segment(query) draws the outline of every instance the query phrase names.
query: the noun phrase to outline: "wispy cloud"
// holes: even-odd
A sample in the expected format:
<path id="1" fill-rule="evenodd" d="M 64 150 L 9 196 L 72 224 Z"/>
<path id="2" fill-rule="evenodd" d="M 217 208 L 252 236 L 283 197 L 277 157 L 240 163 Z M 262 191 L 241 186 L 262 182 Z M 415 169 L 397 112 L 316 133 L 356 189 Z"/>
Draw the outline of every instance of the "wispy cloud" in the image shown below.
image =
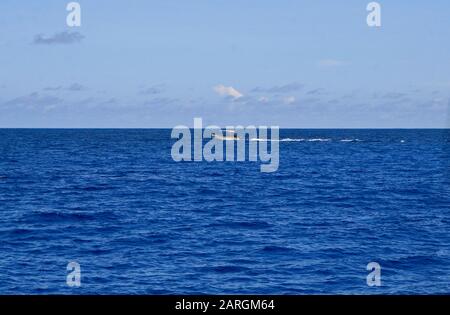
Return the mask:
<path id="1" fill-rule="evenodd" d="M 146 95 L 154 95 L 161 94 L 164 90 L 164 85 L 162 84 L 158 84 L 160 85 L 155 85 L 142 89 L 139 93 L 139 94 Z"/>
<path id="2" fill-rule="evenodd" d="M 42 90 L 47 91 L 59 91 L 63 89 L 63 87 L 61 86 L 49 86 L 51 87 L 46 87 Z"/>
<path id="3" fill-rule="evenodd" d="M 38 45 L 45 45 L 66 44 L 70 44 L 77 43 L 81 42 L 84 38 L 84 37 L 81 33 L 77 32 L 72 32 L 64 31 L 59 33 L 55 33 L 54 35 L 48 36 L 41 34 L 36 35 L 33 41 L 33 44 Z"/>
<path id="4" fill-rule="evenodd" d="M 85 86 L 82 85 L 78 83 L 75 83 L 71 85 L 66 89 L 69 91 L 81 91 L 86 89 Z"/>
<path id="5" fill-rule="evenodd" d="M 289 93 L 298 91 L 302 89 L 304 85 L 297 83 L 291 83 L 279 86 L 275 86 L 267 88 L 261 87 L 257 87 L 252 90 L 252 92 L 261 93 L 259 92 L 268 93 Z"/>
<path id="6" fill-rule="evenodd" d="M 406 93 L 398 92 L 389 92 L 382 95 L 381 98 L 395 100 L 401 99 L 407 97 L 407 95 Z"/>
<path id="7" fill-rule="evenodd" d="M 222 96 L 227 96 L 236 99 L 243 97 L 243 94 L 231 86 L 227 87 L 223 85 L 218 85 L 213 88 L 216 93 Z"/>
<path id="8" fill-rule="evenodd" d="M 317 88 L 315 89 L 310 90 L 305 94 L 310 95 L 320 95 L 324 93 L 325 91 L 325 89 L 321 88 Z"/>
<path id="9" fill-rule="evenodd" d="M 6 102 L 5 105 L 8 106 L 15 106 L 28 107 L 33 108 L 37 106 L 49 106 L 58 104 L 62 102 L 62 99 L 59 98 L 54 96 L 46 95 L 42 95 L 37 92 L 34 92 L 27 95 L 18 97 Z"/>
<path id="10" fill-rule="evenodd" d="M 47 91 L 69 91 L 76 92 L 80 91 L 87 90 L 87 87 L 79 83 L 74 83 L 68 86 L 54 86 L 46 87 L 42 90 Z"/>

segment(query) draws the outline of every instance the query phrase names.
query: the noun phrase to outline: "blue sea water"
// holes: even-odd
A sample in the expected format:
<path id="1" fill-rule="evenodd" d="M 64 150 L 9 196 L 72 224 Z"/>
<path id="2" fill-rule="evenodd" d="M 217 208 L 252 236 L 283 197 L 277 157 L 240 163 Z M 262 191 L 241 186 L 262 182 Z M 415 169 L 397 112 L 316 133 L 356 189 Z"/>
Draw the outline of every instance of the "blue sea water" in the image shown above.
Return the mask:
<path id="1" fill-rule="evenodd" d="M 450 294 L 450 130 L 281 130 L 280 138 L 293 140 L 280 142 L 280 166 L 276 173 L 261 173 L 258 162 L 173 162 L 170 152 L 174 140 L 170 138 L 170 130 L 29 130 L 2 129 L 0 136 L 0 294 L 247 294 Z M 81 288 L 67 287 L 67 263 L 77 261 L 81 267 Z M 366 283 L 368 262 L 378 262 L 381 266 L 381 287 L 369 287 Z"/>

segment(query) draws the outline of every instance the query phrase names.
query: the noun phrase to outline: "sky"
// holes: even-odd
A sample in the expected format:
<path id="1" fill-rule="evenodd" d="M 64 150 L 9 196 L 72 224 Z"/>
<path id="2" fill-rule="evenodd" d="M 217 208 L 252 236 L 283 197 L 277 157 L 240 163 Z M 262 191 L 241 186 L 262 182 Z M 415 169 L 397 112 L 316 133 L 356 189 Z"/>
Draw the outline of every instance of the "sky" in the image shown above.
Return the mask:
<path id="1" fill-rule="evenodd" d="M 366 21 L 368 0 L 325 1 L 253 0 L 89 0 L 77 1 L 81 7 L 81 27 L 69 27 L 66 22 L 68 0 L 1 0 L 0 5 L 0 128 L 172 128 L 178 125 L 193 126 L 193 117 L 202 117 L 205 125 L 263 125 L 296 128 L 450 128 L 450 2 L 446 0 L 420 0 L 377 1 L 381 7 L 381 27 L 369 27 Z"/>

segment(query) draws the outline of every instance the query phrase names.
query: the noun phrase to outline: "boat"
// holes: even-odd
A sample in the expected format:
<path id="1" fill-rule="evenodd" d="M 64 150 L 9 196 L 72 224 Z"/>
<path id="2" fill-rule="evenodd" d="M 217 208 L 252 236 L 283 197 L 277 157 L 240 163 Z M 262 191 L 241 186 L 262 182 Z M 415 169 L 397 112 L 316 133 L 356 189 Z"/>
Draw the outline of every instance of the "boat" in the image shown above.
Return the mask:
<path id="1" fill-rule="evenodd" d="M 222 140 L 228 141 L 241 140 L 235 131 L 227 130 L 225 132 L 225 136 L 222 134 L 224 133 L 218 134 L 213 133 L 212 136 L 217 139 Z"/>

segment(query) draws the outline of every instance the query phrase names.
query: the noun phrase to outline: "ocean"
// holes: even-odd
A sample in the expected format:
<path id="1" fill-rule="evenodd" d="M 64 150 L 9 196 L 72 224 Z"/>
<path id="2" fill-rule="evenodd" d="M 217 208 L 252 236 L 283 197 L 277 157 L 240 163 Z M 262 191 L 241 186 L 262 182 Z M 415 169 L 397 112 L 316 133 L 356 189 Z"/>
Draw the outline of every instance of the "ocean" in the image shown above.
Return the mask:
<path id="1" fill-rule="evenodd" d="M 279 170 L 272 173 L 261 173 L 259 162 L 174 162 L 170 153 L 174 140 L 169 129 L 0 129 L 0 294 L 450 294 L 450 130 L 380 130 L 280 129 Z M 81 273 L 81 287 L 67 286 L 68 262 L 78 262 Z M 372 262 L 380 264 L 381 286 L 368 286 L 366 265 Z"/>

